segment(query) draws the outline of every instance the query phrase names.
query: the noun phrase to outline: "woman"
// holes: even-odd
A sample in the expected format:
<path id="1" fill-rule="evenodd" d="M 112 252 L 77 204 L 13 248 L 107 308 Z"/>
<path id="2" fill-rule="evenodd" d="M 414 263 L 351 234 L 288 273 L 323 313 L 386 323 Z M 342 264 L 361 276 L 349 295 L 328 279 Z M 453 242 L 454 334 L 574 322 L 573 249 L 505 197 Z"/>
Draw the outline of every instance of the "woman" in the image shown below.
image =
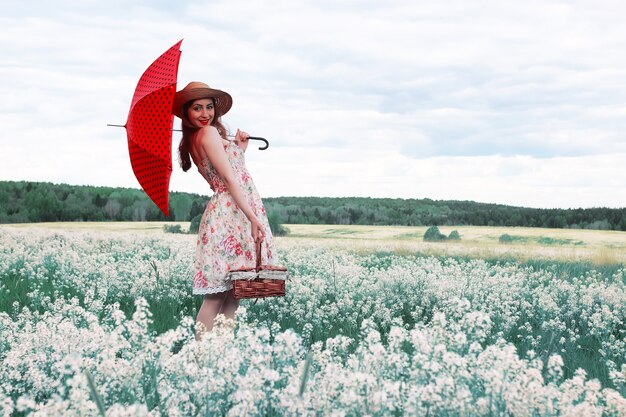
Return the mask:
<path id="1" fill-rule="evenodd" d="M 214 192 L 207 205 L 200 222 L 194 264 L 193 293 L 204 297 L 197 319 L 207 330 L 211 330 L 216 316 L 221 313 L 234 320 L 239 301 L 233 298 L 232 285 L 228 277 L 229 271 L 242 268 L 253 268 L 256 264 L 255 243 L 261 242 L 262 264 L 274 265 L 273 252 L 274 248 L 272 236 L 264 206 L 245 165 L 244 153 L 248 145 L 249 134 L 238 129 L 234 141 L 228 140 L 226 130 L 220 119 L 232 107 L 232 98 L 227 92 L 211 88 L 202 82 L 192 82 L 175 94 L 172 112 L 182 120 L 182 137 L 179 147 L 180 164 L 185 172 L 191 167 L 191 159 Z M 201 335 L 201 329 L 196 334 L 197 340 Z"/>

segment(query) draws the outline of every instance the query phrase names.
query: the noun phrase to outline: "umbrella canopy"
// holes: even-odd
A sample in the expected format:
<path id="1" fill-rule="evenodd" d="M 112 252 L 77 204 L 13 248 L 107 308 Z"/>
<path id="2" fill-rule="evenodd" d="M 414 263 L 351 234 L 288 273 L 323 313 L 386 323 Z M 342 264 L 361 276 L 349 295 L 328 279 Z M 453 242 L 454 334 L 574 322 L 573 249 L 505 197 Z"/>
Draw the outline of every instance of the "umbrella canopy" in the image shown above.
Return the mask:
<path id="1" fill-rule="evenodd" d="M 178 68 L 181 53 L 180 48 L 181 40 L 156 59 L 145 71 L 138 82 L 131 104 L 126 124 L 128 143 L 131 165 L 137 179 L 146 193 L 165 215 L 169 216 L 168 201 L 168 192 L 172 166 L 171 146 L 173 121 L 172 106 L 176 87 Z"/>

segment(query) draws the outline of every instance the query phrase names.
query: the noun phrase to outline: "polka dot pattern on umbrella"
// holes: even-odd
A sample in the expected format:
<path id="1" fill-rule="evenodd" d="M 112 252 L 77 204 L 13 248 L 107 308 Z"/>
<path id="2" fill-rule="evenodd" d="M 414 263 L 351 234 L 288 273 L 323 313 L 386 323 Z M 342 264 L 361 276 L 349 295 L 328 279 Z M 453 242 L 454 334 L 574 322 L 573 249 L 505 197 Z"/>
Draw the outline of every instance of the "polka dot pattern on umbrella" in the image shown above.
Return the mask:
<path id="1" fill-rule="evenodd" d="M 128 118 L 126 126 L 128 134 L 136 144 L 146 151 L 164 160 L 169 160 L 171 165 L 171 149 L 172 131 L 174 116 L 171 112 L 171 107 L 176 88 L 175 84 L 154 91 L 153 93 L 142 98 L 135 106 L 134 110 Z"/>
<path id="2" fill-rule="evenodd" d="M 172 158 L 171 153 L 172 129 L 174 116 L 171 111 L 176 86 L 181 40 L 162 55 L 149 66 L 139 80 L 133 98 L 126 125 L 130 158 L 133 170 L 140 184 L 147 194 L 164 213 L 168 216 L 168 194 L 169 182 L 172 170 Z"/>
<path id="3" fill-rule="evenodd" d="M 134 143 L 129 140 L 129 149 L 131 160 L 136 162 L 131 164 L 135 174 L 146 193 L 163 212 L 168 216 L 168 193 L 170 178 L 172 170 L 171 163 L 170 164 L 146 152 Z"/>
<path id="4" fill-rule="evenodd" d="M 138 82 L 130 108 L 129 117 L 132 112 L 137 102 L 147 95 L 152 94 L 152 92 L 165 86 L 171 84 L 175 84 L 177 80 L 178 65 L 180 56 L 180 48 L 181 40 L 153 62 L 145 71 Z"/>

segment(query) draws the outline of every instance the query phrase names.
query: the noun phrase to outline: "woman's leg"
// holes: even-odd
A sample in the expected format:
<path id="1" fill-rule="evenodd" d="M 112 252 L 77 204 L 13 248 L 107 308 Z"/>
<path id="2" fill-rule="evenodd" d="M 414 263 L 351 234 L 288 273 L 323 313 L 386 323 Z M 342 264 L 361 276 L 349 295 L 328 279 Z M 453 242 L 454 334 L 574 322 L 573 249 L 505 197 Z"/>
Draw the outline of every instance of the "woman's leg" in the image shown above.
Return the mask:
<path id="1" fill-rule="evenodd" d="M 223 293 L 210 294 L 206 294 L 203 299 L 203 302 L 197 316 L 197 322 L 199 322 L 205 327 L 199 326 L 196 332 L 196 340 L 199 340 L 204 332 L 212 330 L 215 317 L 220 313 L 223 313 L 225 301 L 228 293 L 221 292 Z"/>
<path id="2" fill-rule="evenodd" d="M 235 319 L 235 313 L 239 305 L 239 300 L 233 297 L 233 290 L 229 290 L 227 294 L 223 307 L 223 313 L 227 318 L 231 319 Z"/>

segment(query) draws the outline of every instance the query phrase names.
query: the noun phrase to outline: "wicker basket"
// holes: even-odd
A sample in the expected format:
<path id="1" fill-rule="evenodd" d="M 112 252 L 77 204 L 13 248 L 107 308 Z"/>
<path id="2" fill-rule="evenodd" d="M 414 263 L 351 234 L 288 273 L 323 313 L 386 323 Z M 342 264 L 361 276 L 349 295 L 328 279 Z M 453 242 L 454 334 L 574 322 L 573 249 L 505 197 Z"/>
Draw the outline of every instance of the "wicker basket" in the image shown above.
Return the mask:
<path id="1" fill-rule="evenodd" d="M 233 284 L 233 297 L 236 299 L 249 298 L 261 298 L 285 295 L 285 282 L 289 275 L 287 268 L 281 266 L 271 265 L 261 265 L 261 241 L 256 244 L 256 254 L 257 264 L 256 268 L 234 270 L 229 273 L 230 278 Z"/>

